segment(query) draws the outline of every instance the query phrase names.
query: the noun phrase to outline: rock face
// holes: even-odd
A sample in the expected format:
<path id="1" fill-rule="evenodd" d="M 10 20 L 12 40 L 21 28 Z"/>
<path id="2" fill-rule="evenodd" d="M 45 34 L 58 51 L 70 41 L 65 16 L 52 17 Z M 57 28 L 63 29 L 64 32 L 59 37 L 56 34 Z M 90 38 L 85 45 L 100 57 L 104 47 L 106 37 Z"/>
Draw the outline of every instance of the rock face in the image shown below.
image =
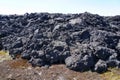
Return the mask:
<path id="1" fill-rule="evenodd" d="M 41 66 L 64 63 L 68 68 L 73 70 L 80 71 L 93 70 L 98 72 L 102 72 L 106 71 L 108 67 L 120 67 L 120 16 L 108 17 L 106 17 L 100 16 L 96 14 L 92 14 L 85 12 L 87 13 L 75 14 L 59 14 L 39 13 L 35 13 L 20 15 L 8 15 L 10 16 L 4 15 L 0 15 L 0 49 L 7 50 L 9 51 L 10 55 L 15 57 L 19 53 L 23 59 L 28 59 L 30 63 L 34 66 Z"/>

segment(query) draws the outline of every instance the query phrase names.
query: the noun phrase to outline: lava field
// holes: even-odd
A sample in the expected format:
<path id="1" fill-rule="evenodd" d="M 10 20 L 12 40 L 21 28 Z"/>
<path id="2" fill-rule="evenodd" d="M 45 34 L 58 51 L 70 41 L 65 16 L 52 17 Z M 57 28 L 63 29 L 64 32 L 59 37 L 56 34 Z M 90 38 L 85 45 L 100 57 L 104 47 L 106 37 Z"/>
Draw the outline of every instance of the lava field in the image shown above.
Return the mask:
<path id="1" fill-rule="evenodd" d="M 0 15 L 0 50 L 4 50 L 9 51 L 9 54 L 15 59 L 17 55 L 21 55 L 21 58 L 26 59 L 34 66 L 49 66 L 53 64 L 65 64 L 67 68 L 71 69 L 72 70 L 79 71 L 81 72 L 90 70 L 93 71 L 100 73 L 105 72 L 110 67 L 116 67 L 120 68 L 120 16 L 102 16 L 85 12 L 86 13 L 74 14 L 70 14 L 50 13 L 31 13 L 29 14 L 27 13 L 23 15 Z"/>

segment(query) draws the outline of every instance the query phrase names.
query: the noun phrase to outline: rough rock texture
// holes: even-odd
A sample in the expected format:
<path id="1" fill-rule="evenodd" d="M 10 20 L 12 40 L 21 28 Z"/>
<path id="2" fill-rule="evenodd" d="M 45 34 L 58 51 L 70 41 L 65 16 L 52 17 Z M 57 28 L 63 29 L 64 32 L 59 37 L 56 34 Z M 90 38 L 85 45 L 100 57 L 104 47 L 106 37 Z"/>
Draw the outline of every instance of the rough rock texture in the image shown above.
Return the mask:
<path id="1" fill-rule="evenodd" d="M 100 73 L 101 73 L 107 70 L 107 65 L 105 61 L 101 60 L 99 60 L 95 65 L 95 71 L 99 72 Z"/>
<path id="2" fill-rule="evenodd" d="M 8 50 L 10 54 L 14 59 L 19 53 L 23 59 L 28 59 L 30 63 L 34 66 L 42 66 L 63 63 L 65 63 L 67 67 L 73 70 L 82 71 L 90 70 L 99 72 L 103 72 L 107 70 L 107 67 L 120 67 L 120 16 L 107 17 L 96 15 L 98 14 L 92 14 L 85 12 L 87 13 L 75 14 L 59 14 L 39 13 L 35 13 L 20 15 L 8 15 L 10 16 L 4 15 L 0 15 L 0 49 L 7 50 Z"/>

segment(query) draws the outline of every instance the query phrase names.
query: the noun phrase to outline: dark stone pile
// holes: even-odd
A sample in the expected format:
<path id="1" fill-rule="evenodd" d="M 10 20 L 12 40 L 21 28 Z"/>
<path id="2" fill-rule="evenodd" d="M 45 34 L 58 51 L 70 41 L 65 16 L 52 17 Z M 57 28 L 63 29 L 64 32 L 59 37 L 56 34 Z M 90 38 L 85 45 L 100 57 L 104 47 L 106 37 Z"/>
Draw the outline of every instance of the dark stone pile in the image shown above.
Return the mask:
<path id="1" fill-rule="evenodd" d="M 14 57 L 18 54 L 21 54 L 22 59 L 28 59 L 30 63 L 34 66 L 43 66 L 47 65 L 64 63 L 70 69 L 78 71 L 85 71 L 90 70 L 98 72 L 102 72 L 106 71 L 108 67 L 120 67 L 120 16 L 109 17 L 105 17 L 94 14 L 92 14 L 85 12 L 87 13 L 75 14 L 59 14 L 39 13 L 41 14 L 35 13 L 20 15 L 10 15 L 8 16 L 4 15 L 0 15 L 0 49 L 7 50 L 9 51 L 10 55 Z"/>

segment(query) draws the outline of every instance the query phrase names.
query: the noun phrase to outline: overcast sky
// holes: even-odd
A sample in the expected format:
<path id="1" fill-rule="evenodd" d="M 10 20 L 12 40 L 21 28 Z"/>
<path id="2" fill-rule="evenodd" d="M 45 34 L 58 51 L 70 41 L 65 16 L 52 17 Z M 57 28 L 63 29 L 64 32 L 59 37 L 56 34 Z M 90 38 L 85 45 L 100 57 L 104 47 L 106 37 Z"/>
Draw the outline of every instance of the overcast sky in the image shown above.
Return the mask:
<path id="1" fill-rule="evenodd" d="M 29 13 L 34 12 L 41 12 L 58 13 L 77 13 L 88 12 L 96 14 L 104 15 L 108 16 L 113 15 L 120 15 L 120 0 L 0 0 L 0 14 L 23 14 L 27 12 Z"/>

